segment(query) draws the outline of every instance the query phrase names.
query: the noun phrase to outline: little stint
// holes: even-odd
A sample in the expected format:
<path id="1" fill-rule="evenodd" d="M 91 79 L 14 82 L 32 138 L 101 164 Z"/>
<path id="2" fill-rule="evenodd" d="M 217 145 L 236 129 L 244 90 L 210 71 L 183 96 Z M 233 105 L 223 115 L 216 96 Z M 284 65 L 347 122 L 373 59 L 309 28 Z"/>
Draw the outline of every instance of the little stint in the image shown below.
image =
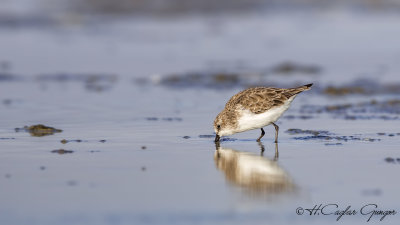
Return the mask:
<path id="1" fill-rule="evenodd" d="M 269 87 L 257 87 L 244 90 L 231 97 L 231 99 L 226 103 L 225 107 L 218 115 L 214 121 L 214 130 L 216 134 L 215 142 L 219 142 L 220 137 L 234 134 L 240 132 L 261 128 L 261 134 L 257 141 L 261 140 L 265 133 L 263 127 L 267 126 L 271 124 L 275 127 L 275 143 L 278 143 L 278 134 L 279 128 L 275 123 L 280 117 L 289 107 L 291 103 L 298 94 L 311 88 L 312 84 L 309 84 L 295 88 L 285 89 Z"/>

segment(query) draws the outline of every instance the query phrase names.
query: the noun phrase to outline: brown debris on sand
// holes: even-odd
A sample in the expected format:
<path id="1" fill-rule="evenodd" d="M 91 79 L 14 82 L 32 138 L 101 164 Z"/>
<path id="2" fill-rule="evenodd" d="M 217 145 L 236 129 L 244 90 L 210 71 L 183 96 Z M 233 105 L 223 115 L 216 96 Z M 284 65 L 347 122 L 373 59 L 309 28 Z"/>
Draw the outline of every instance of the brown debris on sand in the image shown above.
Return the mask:
<path id="1" fill-rule="evenodd" d="M 66 154 L 72 153 L 75 151 L 70 150 L 58 149 L 56 150 L 52 150 L 51 153 Z"/>
<path id="2" fill-rule="evenodd" d="M 38 124 L 27 127 L 29 126 L 25 126 L 22 128 L 15 128 L 16 133 L 17 132 L 23 132 L 21 131 L 28 132 L 32 135 L 30 136 L 40 137 L 49 135 L 53 135 L 54 133 L 58 133 L 62 132 L 62 130 L 51 127 L 46 126 L 42 124 Z"/>

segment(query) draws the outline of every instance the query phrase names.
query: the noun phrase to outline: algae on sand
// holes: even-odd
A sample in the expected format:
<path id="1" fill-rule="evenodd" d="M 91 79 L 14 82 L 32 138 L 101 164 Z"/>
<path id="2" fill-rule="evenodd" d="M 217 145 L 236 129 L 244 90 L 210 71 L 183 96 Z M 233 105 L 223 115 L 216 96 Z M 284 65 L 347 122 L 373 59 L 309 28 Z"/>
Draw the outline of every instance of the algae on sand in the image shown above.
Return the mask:
<path id="1" fill-rule="evenodd" d="M 56 150 L 52 150 L 51 153 L 66 154 L 72 153 L 75 151 L 70 150 L 58 149 Z"/>
<path id="2" fill-rule="evenodd" d="M 53 135 L 54 133 L 58 133 L 62 132 L 62 130 L 51 127 L 46 126 L 42 124 L 36 124 L 38 125 L 25 126 L 22 128 L 15 128 L 15 131 L 18 132 L 25 131 L 23 132 L 28 132 L 32 135 L 30 136 L 40 137 L 49 135 Z"/>

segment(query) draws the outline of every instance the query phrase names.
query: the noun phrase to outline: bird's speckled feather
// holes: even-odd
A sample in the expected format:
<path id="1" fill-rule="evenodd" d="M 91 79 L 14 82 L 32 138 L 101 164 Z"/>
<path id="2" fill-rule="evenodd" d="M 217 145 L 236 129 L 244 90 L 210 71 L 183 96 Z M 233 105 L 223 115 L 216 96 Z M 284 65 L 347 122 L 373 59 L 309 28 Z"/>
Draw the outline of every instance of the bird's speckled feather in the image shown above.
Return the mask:
<path id="1" fill-rule="evenodd" d="M 246 111 L 255 116 L 262 114 L 279 107 L 288 106 L 283 110 L 278 110 L 280 115 L 274 116 L 278 118 L 288 107 L 296 95 L 306 90 L 309 90 L 312 84 L 308 84 L 300 87 L 287 89 L 268 87 L 259 87 L 249 88 L 238 93 L 230 98 L 230 100 L 226 103 L 225 107 L 216 118 L 214 122 L 214 128 L 217 134 L 220 131 L 226 135 L 244 131 L 243 129 L 239 128 L 238 123 L 241 118 Z M 222 132 L 221 130 L 224 130 L 228 132 Z"/>

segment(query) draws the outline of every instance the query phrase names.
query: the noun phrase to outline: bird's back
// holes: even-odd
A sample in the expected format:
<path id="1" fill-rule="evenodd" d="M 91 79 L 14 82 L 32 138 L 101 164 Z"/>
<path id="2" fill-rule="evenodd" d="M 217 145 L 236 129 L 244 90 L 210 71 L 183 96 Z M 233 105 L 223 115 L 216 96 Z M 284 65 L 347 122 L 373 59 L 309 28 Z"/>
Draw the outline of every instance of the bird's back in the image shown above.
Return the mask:
<path id="1" fill-rule="evenodd" d="M 226 104 L 225 108 L 233 110 L 239 107 L 250 110 L 252 113 L 259 114 L 264 112 L 274 107 L 281 106 L 292 97 L 298 94 L 303 91 L 310 89 L 313 84 L 310 84 L 295 88 L 285 89 L 269 87 L 259 87 L 249 88 L 240 92 L 233 96 L 231 98 Z"/>

